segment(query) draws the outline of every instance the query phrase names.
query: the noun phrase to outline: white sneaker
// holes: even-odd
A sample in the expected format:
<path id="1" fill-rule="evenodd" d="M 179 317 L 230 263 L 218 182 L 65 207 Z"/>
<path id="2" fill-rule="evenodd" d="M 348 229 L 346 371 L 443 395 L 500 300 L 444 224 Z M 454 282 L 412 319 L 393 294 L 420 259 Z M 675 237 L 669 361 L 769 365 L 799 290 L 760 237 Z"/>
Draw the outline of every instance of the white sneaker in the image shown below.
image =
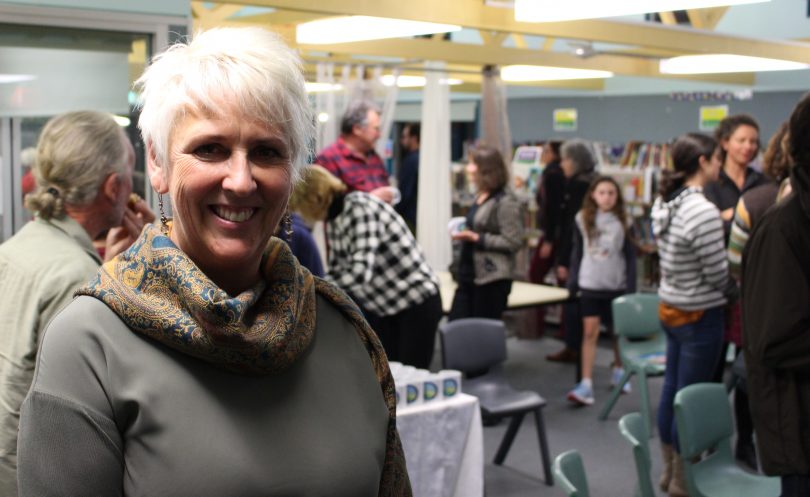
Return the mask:
<path id="1" fill-rule="evenodd" d="M 614 387 L 621 382 L 624 374 L 624 369 L 614 367 L 612 371 L 611 381 L 610 383 L 611 387 Z M 624 385 L 622 389 L 622 394 L 627 394 L 631 393 L 632 389 L 629 379 Z"/>
<path id="2" fill-rule="evenodd" d="M 594 402 L 594 398 L 592 388 L 583 384 L 581 381 L 576 387 L 567 394 L 567 399 L 570 401 L 580 405 L 592 405 Z"/>

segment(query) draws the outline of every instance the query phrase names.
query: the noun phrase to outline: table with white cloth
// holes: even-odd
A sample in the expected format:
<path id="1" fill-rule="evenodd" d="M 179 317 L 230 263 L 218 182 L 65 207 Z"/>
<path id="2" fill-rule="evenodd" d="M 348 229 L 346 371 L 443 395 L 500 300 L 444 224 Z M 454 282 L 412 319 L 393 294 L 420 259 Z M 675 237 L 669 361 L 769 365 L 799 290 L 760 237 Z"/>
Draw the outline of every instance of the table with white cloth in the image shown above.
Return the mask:
<path id="1" fill-rule="evenodd" d="M 569 293 L 566 289 L 547 285 L 543 285 L 514 280 L 512 284 L 512 288 L 507 301 L 507 309 L 511 310 L 562 302 L 569 298 Z M 437 275 L 440 281 L 440 289 L 443 311 L 448 314 L 451 308 L 455 292 L 457 286 L 450 273 L 445 271 L 438 271 Z"/>
<path id="2" fill-rule="evenodd" d="M 405 455 L 414 497 L 482 497 L 484 490 L 483 436 L 480 409 L 477 397 L 459 393 L 455 398 L 403 408 L 397 411 L 397 424 Z"/>

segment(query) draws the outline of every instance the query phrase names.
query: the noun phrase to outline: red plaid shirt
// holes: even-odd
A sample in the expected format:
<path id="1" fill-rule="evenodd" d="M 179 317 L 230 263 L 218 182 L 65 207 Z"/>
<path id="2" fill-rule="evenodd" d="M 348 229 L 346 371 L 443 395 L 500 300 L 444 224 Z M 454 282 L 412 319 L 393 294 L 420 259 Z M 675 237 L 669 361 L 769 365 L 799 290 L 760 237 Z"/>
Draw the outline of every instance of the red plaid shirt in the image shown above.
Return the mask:
<path id="1" fill-rule="evenodd" d="M 376 188 L 389 185 L 388 175 L 381 159 L 373 149 L 363 156 L 352 151 L 346 144 L 342 136 L 337 141 L 323 149 L 315 159 L 315 163 L 324 167 L 346 184 L 350 191 L 370 192 Z"/>

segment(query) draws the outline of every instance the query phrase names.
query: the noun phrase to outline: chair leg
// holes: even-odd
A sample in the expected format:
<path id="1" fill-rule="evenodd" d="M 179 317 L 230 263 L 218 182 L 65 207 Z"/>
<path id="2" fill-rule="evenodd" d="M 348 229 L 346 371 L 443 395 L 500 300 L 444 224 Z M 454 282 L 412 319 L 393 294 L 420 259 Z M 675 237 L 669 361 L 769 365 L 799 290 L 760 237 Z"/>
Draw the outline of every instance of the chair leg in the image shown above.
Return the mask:
<path id="1" fill-rule="evenodd" d="M 543 470 L 544 470 L 545 481 L 548 486 L 552 486 L 554 483 L 551 468 L 550 458 L 544 422 L 541 408 L 537 408 L 534 412 L 534 415 L 541 453 Z"/>
<path id="2" fill-rule="evenodd" d="M 642 370 L 639 371 L 639 376 L 638 380 L 641 406 L 641 411 L 645 427 L 649 438 L 653 438 L 653 430 L 654 424 L 652 421 L 652 410 L 650 405 L 646 371 Z"/>
<path id="3" fill-rule="evenodd" d="M 494 461 L 494 465 L 501 465 L 504 461 L 523 419 L 526 413 L 520 413 L 513 416 L 496 454 Z"/>
<path id="4" fill-rule="evenodd" d="M 608 400 L 599 414 L 599 420 L 605 420 L 614 406 L 621 394 L 622 389 L 625 383 L 630 380 L 633 373 L 628 367 L 625 371 L 621 380 L 613 389 Z"/>

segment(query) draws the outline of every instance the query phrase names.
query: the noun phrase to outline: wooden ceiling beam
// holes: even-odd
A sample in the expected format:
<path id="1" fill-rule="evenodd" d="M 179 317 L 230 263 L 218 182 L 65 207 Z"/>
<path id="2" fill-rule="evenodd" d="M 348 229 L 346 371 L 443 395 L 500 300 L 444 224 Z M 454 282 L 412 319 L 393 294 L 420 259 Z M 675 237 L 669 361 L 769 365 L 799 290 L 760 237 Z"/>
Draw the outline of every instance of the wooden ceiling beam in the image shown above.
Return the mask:
<path id="1" fill-rule="evenodd" d="M 759 56 L 806 62 L 810 60 L 810 44 L 785 41 L 759 39 L 735 36 L 679 26 L 666 26 L 655 23 L 648 23 L 593 20 L 547 23 L 529 23 L 514 21 L 514 10 L 486 6 L 481 0 L 456 0 L 451 2 L 431 0 L 374 0 L 229 0 L 225 3 L 260 6 L 330 15 L 364 15 L 454 24 L 470 28 L 564 38 L 584 39 L 592 41 L 656 47 L 692 53 L 726 53 Z"/>
<path id="2" fill-rule="evenodd" d="M 451 64 L 466 64 L 475 66 L 525 64 L 588 69 L 605 70 L 621 75 L 693 80 L 742 85 L 751 85 L 754 81 L 754 74 L 710 75 L 692 75 L 686 76 L 664 75 L 659 72 L 657 61 L 634 57 L 626 57 L 614 55 L 598 55 L 584 59 L 567 53 L 484 45 L 474 45 L 457 43 L 441 40 L 411 39 L 390 39 L 337 44 L 326 47 L 320 45 L 298 45 L 305 57 L 308 51 L 326 51 L 338 54 L 361 54 L 369 56 L 380 56 L 399 57 L 406 60 L 441 60 Z"/>

